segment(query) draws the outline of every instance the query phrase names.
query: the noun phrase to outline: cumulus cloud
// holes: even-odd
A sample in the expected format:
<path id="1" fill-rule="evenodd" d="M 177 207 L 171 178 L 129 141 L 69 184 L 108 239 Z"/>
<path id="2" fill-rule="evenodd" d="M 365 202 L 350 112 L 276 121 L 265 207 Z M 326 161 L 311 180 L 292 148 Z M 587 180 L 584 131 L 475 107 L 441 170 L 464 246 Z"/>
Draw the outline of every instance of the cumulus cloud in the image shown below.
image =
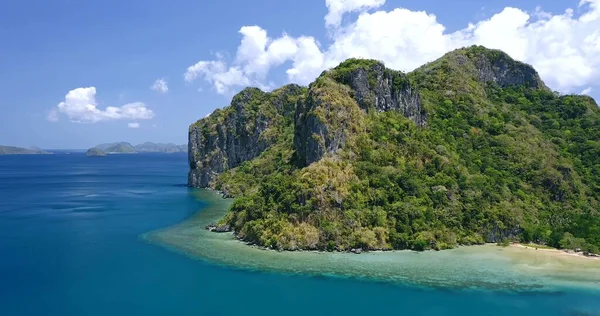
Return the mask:
<path id="1" fill-rule="evenodd" d="M 188 67 L 187 71 L 184 76 L 187 82 L 192 82 L 198 78 L 201 78 L 214 86 L 218 93 L 223 94 L 228 92 L 231 87 L 238 86 L 247 86 L 251 84 L 247 75 L 243 73 L 243 71 L 237 67 L 228 67 L 225 61 L 219 60 L 214 61 L 201 61 L 192 66 Z"/>
<path id="2" fill-rule="evenodd" d="M 52 109 L 47 118 L 51 121 L 57 121 L 60 114 L 65 114 L 72 122 L 87 123 L 95 123 L 101 121 L 120 120 L 124 119 L 133 120 L 144 120 L 151 119 L 155 116 L 153 111 L 147 108 L 145 104 L 141 102 L 128 103 L 120 107 L 109 106 L 104 109 L 97 108 L 96 93 L 96 87 L 83 87 L 69 91 L 65 98 L 65 100 L 57 105 L 56 108 Z"/>
<path id="3" fill-rule="evenodd" d="M 314 80 L 313 69 L 320 70 L 323 63 L 321 59 L 322 55 L 315 39 L 311 37 L 303 37 L 293 38 L 285 34 L 276 39 L 270 38 L 265 30 L 257 26 L 244 26 L 238 31 L 242 36 L 242 41 L 238 48 L 234 61 L 229 65 L 222 55 L 217 55 L 217 60 L 207 61 L 201 61 L 189 67 L 184 75 L 185 81 L 190 82 L 200 78 L 213 85 L 217 92 L 223 94 L 227 93 L 234 87 L 256 86 L 265 90 L 270 90 L 274 85 L 266 80 L 267 75 L 271 69 L 289 61 L 293 61 L 293 68 L 288 69 L 288 76 L 306 81 L 306 75 Z"/>
<path id="4" fill-rule="evenodd" d="M 134 129 L 136 129 L 140 127 L 140 124 L 136 122 L 130 122 L 132 123 L 128 123 L 128 127 Z"/>
<path id="5" fill-rule="evenodd" d="M 344 14 L 352 12 L 365 11 L 369 9 L 377 8 L 381 6 L 385 3 L 385 0 L 326 0 L 326 5 L 328 9 L 328 13 L 325 17 L 326 27 L 339 27 L 342 21 L 342 18 Z"/>
<path id="6" fill-rule="evenodd" d="M 168 85 L 166 80 L 163 78 L 159 79 L 157 79 L 151 87 L 152 90 L 162 93 L 167 93 L 169 89 L 168 90 Z"/>
<path id="7" fill-rule="evenodd" d="M 331 41 L 325 48 L 313 37 L 307 36 L 293 37 L 285 33 L 275 38 L 269 37 L 267 31 L 257 26 L 245 26 L 240 29 L 241 41 L 233 61 L 228 63 L 221 55 L 215 60 L 206 60 L 189 67 L 184 77 L 189 83 L 200 77 L 213 86 L 220 93 L 226 93 L 243 86 L 271 87 L 266 78 L 275 67 L 289 63 L 286 72 L 288 81 L 307 85 L 324 70 L 330 68 L 351 57 L 373 58 L 384 62 L 391 68 L 408 71 L 442 56 L 446 52 L 458 48 L 475 44 L 503 50 L 516 59 L 533 65 L 551 88 L 564 92 L 573 92 L 594 84 L 600 77 L 600 0 L 581 0 L 576 10 L 567 8 L 560 14 L 550 14 L 537 7 L 533 13 L 518 8 L 508 7 L 497 13 L 454 32 L 448 32 L 433 13 L 397 8 L 388 11 L 378 10 L 386 0 L 325 0 L 328 11 L 325 22 Z M 343 23 L 343 16 L 351 11 L 360 13 L 354 20 Z"/>
<path id="8" fill-rule="evenodd" d="M 581 92 L 580 94 L 584 95 L 588 95 L 592 92 L 592 88 L 590 87 L 587 88 L 582 91 Z"/>

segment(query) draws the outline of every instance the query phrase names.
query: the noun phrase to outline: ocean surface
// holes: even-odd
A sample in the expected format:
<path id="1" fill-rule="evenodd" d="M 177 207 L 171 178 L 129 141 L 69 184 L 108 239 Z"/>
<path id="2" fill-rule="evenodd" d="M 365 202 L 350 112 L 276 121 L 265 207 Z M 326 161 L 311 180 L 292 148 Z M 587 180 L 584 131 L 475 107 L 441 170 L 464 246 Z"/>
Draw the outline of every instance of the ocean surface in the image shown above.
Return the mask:
<path id="1" fill-rule="evenodd" d="M 205 258 L 150 242 L 144 237 L 146 233 L 163 229 L 210 210 L 203 194 L 185 187 L 188 166 L 185 154 L 162 155 L 158 154 L 112 155 L 100 158 L 74 153 L 36 156 L 0 156 L 0 315 L 266 315 L 360 315 L 384 313 L 388 315 L 600 315 L 600 296 L 597 291 L 583 288 L 558 288 L 552 291 L 520 291 L 487 289 L 474 286 L 444 287 L 398 282 L 382 282 L 375 278 L 331 277 L 316 273 L 288 273 L 283 269 L 239 269 Z M 369 270 L 369 255 L 352 257 L 364 261 L 363 268 Z M 190 235 L 194 243 L 203 244 L 201 236 Z M 430 266 L 424 267 L 422 273 L 435 274 Z M 272 263 L 277 261 L 277 253 L 263 251 L 273 257 Z"/>

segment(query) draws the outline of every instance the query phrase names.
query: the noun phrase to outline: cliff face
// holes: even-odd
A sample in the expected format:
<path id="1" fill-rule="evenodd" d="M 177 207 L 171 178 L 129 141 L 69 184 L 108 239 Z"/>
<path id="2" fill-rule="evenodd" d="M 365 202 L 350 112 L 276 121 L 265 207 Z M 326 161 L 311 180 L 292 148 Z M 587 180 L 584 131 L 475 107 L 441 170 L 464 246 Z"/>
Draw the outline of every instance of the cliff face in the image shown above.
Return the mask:
<path id="1" fill-rule="evenodd" d="M 321 76 L 310 88 L 308 98 L 297 107 L 295 116 L 296 128 L 294 143 L 297 153 L 298 162 L 300 166 L 308 165 L 319 160 L 327 154 L 333 154 L 344 147 L 352 135 L 360 133 L 363 129 L 364 116 L 371 111 L 379 112 L 396 111 L 413 121 L 418 126 L 424 126 L 427 122 L 427 116 L 422 106 L 420 96 L 405 74 L 385 68 L 382 63 L 376 61 L 351 59 Z"/>
<path id="2" fill-rule="evenodd" d="M 310 88 L 307 98 L 298 103 L 296 110 L 295 121 L 294 147 L 296 151 L 296 158 L 298 166 L 305 166 L 319 160 L 326 154 L 333 154 L 337 151 L 343 149 L 349 139 L 363 130 L 362 123 L 364 114 L 348 88 L 328 78 L 326 78 Z"/>
<path id="3" fill-rule="evenodd" d="M 294 123 L 294 145 L 298 165 L 303 166 L 319 160 L 326 154 L 332 154 L 345 147 L 349 139 L 363 130 L 364 117 L 368 112 L 398 111 L 421 127 L 426 124 L 426 113 L 422 107 L 420 97 L 405 74 L 387 69 L 381 62 L 368 60 L 350 60 L 325 73 L 309 88 L 308 93 L 298 86 L 289 85 L 271 94 L 263 92 L 255 88 L 247 88 L 234 97 L 230 107 L 224 110 L 218 110 L 210 116 L 192 125 L 189 131 L 189 160 L 191 169 L 189 175 L 189 185 L 196 187 L 208 187 L 219 174 L 258 156 L 276 141 L 272 126 Z"/>
<path id="4" fill-rule="evenodd" d="M 448 53 L 444 57 L 420 67 L 410 74 L 420 86 L 435 82 L 438 89 L 445 89 L 449 93 L 464 92 L 485 97 L 485 88 L 490 85 L 494 85 L 500 88 L 521 87 L 538 90 L 551 91 L 544 83 L 535 69 L 530 65 L 515 60 L 502 51 L 489 49 L 481 46 L 470 46 L 472 47 L 458 49 Z M 459 91 L 453 91 L 447 88 L 459 88 Z"/>
<path id="5" fill-rule="evenodd" d="M 476 47 L 471 49 L 467 55 L 474 63 L 479 79 L 484 82 L 494 82 L 503 88 L 511 86 L 522 86 L 535 89 L 548 89 L 535 69 L 529 65 L 512 59 L 506 54 L 500 51 L 494 50 L 489 50 L 482 47 Z"/>
<path id="6" fill-rule="evenodd" d="M 427 112 L 418 91 L 419 75 L 433 78 L 436 71 L 443 68 L 446 72 L 463 73 L 452 78 L 467 78 L 486 83 L 494 83 L 501 87 L 516 85 L 538 89 L 547 89 L 537 73 L 531 66 L 515 61 L 503 52 L 475 46 L 450 52 L 443 58 L 414 72 L 412 81 L 405 73 L 388 69 L 380 62 L 372 60 L 349 59 L 338 66 L 322 74 L 307 90 L 296 85 L 289 85 L 270 93 L 263 92 L 256 88 L 247 88 L 234 97 L 230 106 L 194 123 L 190 128 L 188 150 L 190 169 L 188 185 L 196 187 L 208 187 L 218 175 L 258 156 L 277 141 L 277 130 L 288 124 L 293 124 L 295 157 L 296 166 L 306 166 L 342 149 L 358 135 L 364 131 L 364 117 L 370 113 L 393 111 L 400 113 L 420 127 L 426 126 L 428 121 Z"/>
<path id="7" fill-rule="evenodd" d="M 346 80 L 342 79 L 342 83 L 348 84 L 354 91 L 354 97 L 362 109 L 366 111 L 373 109 L 380 112 L 387 111 L 398 111 L 411 120 L 418 126 L 424 126 L 426 123 L 426 114 L 422 106 L 420 97 L 415 88 L 412 87 L 406 75 L 401 72 L 387 69 L 382 63 L 377 62 L 368 67 L 362 67 L 352 70 L 348 75 Z"/>
<path id="8" fill-rule="evenodd" d="M 188 185 L 195 187 L 209 187 L 215 178 L 221 173 L 256 157 L 275 142 L 278 130 L 285 123 L 285 116 L 289 116 L 295 106 L 295 98 L 303 93 L 304 89 L 296 85 L 289 85 L 270 93 L 266 93 L 256 88 L 248 88 L 239 93 L 234 97 L 230 106 L 222 110 L 217 110 L 209 116 L 191 125 L 189 131 L 188 156 L 190 167 L 188 179 Z"/>

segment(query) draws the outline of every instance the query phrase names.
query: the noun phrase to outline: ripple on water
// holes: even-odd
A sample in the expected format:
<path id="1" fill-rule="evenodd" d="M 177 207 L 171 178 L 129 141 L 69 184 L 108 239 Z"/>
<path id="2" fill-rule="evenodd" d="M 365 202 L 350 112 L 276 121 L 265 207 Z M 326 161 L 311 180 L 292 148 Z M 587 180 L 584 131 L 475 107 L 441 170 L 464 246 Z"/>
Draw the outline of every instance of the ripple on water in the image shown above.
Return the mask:
<path id="1" fill-rule="evenodd" d="M 146 240 L 199 259 L 221 264 L 240 269 L 248 269 L 258 271 L 275 271 L 294 274 L 305 274 L 326 277 L 348 277 L 392 283 L 411 284 L 415 286 L 432 286 L 437 288 L 486 289 L 518 291 L 533 291 L 558 292 L 564 287 L 600 291 L 600 260 L 596 260 L 570 256 L 544 251 L 512 247 L 502 248 L 492 245 L 472 246 L 437 252 L 432 251 L 417 253 L 413 251 L 369 252 L 358 255 L 347 253 L 293 252 L 280 252 L 252 247 L 238 241 L 230 234 L 219 234 L 208 232 L 202 228 L 206 225 L 216 221 L 223 216 L 231 201 L 223 199 L 212 191 L 198 190 L 198 198 L 207 203 L 206 207 L 189 220 L 174 226 L 148 233 L 142 236 Z"/>

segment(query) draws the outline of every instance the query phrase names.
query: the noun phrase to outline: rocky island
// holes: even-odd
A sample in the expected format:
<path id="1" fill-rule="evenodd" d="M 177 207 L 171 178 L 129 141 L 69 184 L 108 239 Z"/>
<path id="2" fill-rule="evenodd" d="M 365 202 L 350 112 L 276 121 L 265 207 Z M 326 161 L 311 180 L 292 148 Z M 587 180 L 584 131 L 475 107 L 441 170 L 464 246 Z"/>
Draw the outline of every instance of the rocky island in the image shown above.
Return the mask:
<path id="1" fill-rule="evenodd" d="M 208 229 L 220 227 L 233 230 L 238 238 L 253 244 L 281 250 L 317 249 L 322 250 L 445 249 L 488 242 L 518 241 L 560 247 L 575 247 L 596 254 L 600 245 L 600 164 L 600 109 L 591 97 L 576 95 L 561 95 L 550 90 L 531 66 L 514 60 L 500 51 L 473 46 L 456 50 L 407 74 L 386 68 L 382 63 L 374 60 L 350 59 L 323 73 L 307 87 L 288 85 L 269 93 L 253 88 L 247 88 L 235 96 L 230 105 L 191 125 L 189 131 L 189 186 L 216 189 L 235 199 L 226 216 Z"/>
<path id="2" fill-rule="evenodd" d="M 105 152 L 101 149 L 94 147 L 95 148 L 90 148 L 86 153 L 87 156 L 94 157 L 101 157 L 106 156 L 106 152 Z"/>

